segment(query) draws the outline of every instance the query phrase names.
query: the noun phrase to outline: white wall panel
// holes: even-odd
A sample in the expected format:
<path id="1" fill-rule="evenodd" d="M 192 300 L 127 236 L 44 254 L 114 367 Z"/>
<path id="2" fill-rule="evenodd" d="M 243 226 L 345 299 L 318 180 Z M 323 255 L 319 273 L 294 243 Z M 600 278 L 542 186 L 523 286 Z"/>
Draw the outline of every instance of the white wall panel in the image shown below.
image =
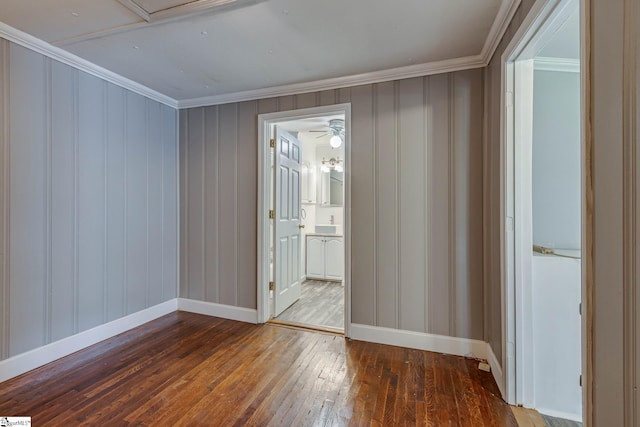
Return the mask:
<path id="1" fill-rule="evenodd" d="M 52 66 L 52 104 L 56 106 L 51 115 L 51 146 L 57 148 L 51 151 L 50 171 L 51 177 L 51 223 L 56 225 L 51 231 L 51 248 L 57 248 L 51 254 L 51 267 L 50 271 L 51 289 L 51 339 L 56 340 L 73 334 L 76 328 L 75 293 L 76 276 L 75 272 L 76 260 L 75 256 L 76 238 L 75 228 L 76 220 L 75 200 L 76 200 L 75 184 L 77 180 L 75 165 L 76 156 L 78 111 L 77 98 L 67 95 L 78 91 L 78 73 L 67 66 L 53 61 Z"/>
<path id="2" fill-rule="evenodd" d="M 125 200 L 126 206 L 126 268 L 125 287 L 126 303 L 125 308 L 127 315 L 145 308 L 147 301 L 147 296 L 146 292 L 148 276 L 147 253 L 148 248 L 147 239 L 147 223 L 146 219 L 147 209 L 147 136 L 145 98 L 130 92 L 125 93 L 126 103 L 125 139 L 126 143 L 125 152 L 127 157 L 126 162 Z"/>
<path id="3" fill-rule="evenodd" d="M 0 318 L 0 358 L 4 359 L 115 319 L 177 296 L 177 117 L 174 110 L 8 42 L 0 38 L 0 187 L 0 226 L 2 314 Z"/>
<path id="4" fill-rule="evenodd" d="M 9 213 L 7 209 L 10 177 L 9 161 L 10 163 L 8 122 L 9 102 L 9 63 L 8 59 L 10 45 L 8 41 L 0 38 L 0 295 L 1 299 L 0 304 L 1 313 L 0 318 L 1 325 L 0 330 L 0 359 L 8 358 L 9 349 L 9 339 L 8 328 L 10 316 L 10 290 L 8 285 L 9 281 L 9 253 L 8 249 L 9 243 L 8 232 Z"/>
<path id="5" fill-rule="evenodd" d="M 103 324 L 104 312 L 104 275 L 105 271 L 104 260 L 105 250 L 104 246 L 105 214 L 105 142 L 106 138 L 105 109 L 105 84 L 101 79 L 80 72 L 78 88 L 79 99 L 78 106 L 77 185 L 77 231 L 78 253 L 78 332 Z"/>
<path id="6" fill-rule="evenodd" d="M 110 84 L 107 91 L 107 121 L 108 119 L 106 166 L 108 171 L 106 186 L 106 204 L 108 237 L 106 246 L 107 256 L 106 266 L 107 276 L 107 309 L 106 320 L 111 321 L 126 315 L 125 304 L 126 255 L 126 214 L 125 210 L 126 168 L 126 144 L 125 135 L 126 105 L 125 90 Z"/>
<path id="7" fill-rule="evenodd" d="M 10 183 L 9 203 L 10 217 L 9 230 L 11 235 L 9 248 L 10 258 L 9 275 L 10 291 L 9 356 L 18 354 L 46 343 L 47 269 L 47 205 L 46 201 L 47 177 L 47 154 L 48 136 L 47 127 L 48 86 L 45 74 L 45 60 L 43 56 L 11 43 L 10 51 L 10 83 L 9 87 L 10 111 Z M 20 286 L 11 286 L 15 283 Z"/>

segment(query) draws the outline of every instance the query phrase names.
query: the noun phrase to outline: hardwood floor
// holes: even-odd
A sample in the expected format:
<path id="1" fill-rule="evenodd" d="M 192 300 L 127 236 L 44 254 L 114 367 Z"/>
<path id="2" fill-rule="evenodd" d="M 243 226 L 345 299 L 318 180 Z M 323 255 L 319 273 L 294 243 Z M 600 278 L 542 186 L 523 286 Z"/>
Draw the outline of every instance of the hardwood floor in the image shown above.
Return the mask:
<path id="1" fill-rule="evenodd" d="M 308 280 L 301 284 L 301 298 L 293 304 L 282 313 L 276 319 L 282 321 L 291 322 L 314 326 L 344 329 L 344 287 L 340 282 L 335 282 L 312 280 Z"/>
<path id="2" fill-rule="evenodd" d="M 515 419 L 509 407 L 501 399 L 491 375 L 477 369 L 477 362 L 459 357 L 389 346 L 347 340 L 338 335 L 309 332 L 268 325 L 253 325 L 183 312 L 176 312 L 9 381 L 0 384 L 0 416 L 32 416 L 33 426 L 125 425 L 182 426 L 345 425 L 516 426 Z"/>

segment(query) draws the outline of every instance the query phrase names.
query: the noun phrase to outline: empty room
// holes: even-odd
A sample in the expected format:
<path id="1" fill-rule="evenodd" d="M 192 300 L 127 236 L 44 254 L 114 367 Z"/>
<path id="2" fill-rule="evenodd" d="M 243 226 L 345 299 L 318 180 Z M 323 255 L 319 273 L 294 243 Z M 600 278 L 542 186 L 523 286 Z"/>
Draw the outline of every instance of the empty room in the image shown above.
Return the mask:
<path id="1" fill-rule="evenodd" d="M 0 2 L 0 425 L 141 425 L 280 425 L 571 426 L 640 426 L 640 320 L 640 245 L 640 104 L 640 5 L 637 0 L 346 0 L 306 1 L 281 0 L 7 0 Z"/>

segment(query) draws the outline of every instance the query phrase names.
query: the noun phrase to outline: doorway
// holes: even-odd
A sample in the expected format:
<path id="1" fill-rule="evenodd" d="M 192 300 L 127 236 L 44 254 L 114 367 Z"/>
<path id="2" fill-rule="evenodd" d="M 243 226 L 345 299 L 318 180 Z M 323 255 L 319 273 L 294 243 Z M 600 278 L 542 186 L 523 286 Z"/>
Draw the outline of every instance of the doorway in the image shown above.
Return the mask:
<path id="1" fill-rule="evenodd" d="M 259 199 L 258 310 L 259 321 L 288 324 L 308 328 L 348 334 L 349 321 L 350 223 L 349 209 L 350 197 L 349 150 L 350 105 L 338 105 L 259 115 L 260 145 L 259 172 L 259 186 L 263 191 Z"/>
<path id="2" fill-rule="evenodd" d="M 583 230 L 582 219 L 586 211 L 584 178 L 585 174 L 582 97 L 583 89 L 582 73 L 583 31 L 579 0 L 539 0 L 504 53 L 502 126 L 503 178 L 502 200 L 504 216 L 502 220 L 503 252 L 503 353 L 506 399 L 509 403 L 537 409 L 549 424 L 580 425 L 583 418 L 584 389 L 582 379 L 585 343 L 583 338 L 582 295 L 585 279 L 582 274 Z"/>

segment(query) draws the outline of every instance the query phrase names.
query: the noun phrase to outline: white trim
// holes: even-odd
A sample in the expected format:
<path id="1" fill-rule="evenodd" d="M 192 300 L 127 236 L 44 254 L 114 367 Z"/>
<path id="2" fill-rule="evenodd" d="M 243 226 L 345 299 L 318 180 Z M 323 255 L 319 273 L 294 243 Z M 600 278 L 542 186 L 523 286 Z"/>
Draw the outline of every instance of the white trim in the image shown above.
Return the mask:
<path id="1" fill-rule="evenodd" d="M 485 64 L 488 65 L 501 41 L 517 10 L 522 0 L 503 0 L 482 50 L 481 56 L 484 60 Z"/>
<path id="2" fill-rule="evenodd" d="M 506 140 L 513 145 L 513 165 L 512 172 L 513 180 L 514 227 L 514 257 L 515 303 L 517 308 L 515 312 L 515 357 L 516 369 L 516 403 L 525 405 L 532 404 L 534 400 L 533 343 L 532 265 L 533 229 L 533 185 L 532 180 L 533 150 L 533 109 L 534 87 L 534 67 L 533 60 L 528 59 L 515 62 L 513 67 L 514 77 L 513 81 L 514 105 L 513 137 Z"/>
<path id="3" fill-rule="evenodd" d="M 179 109 L 214 105 L 298 94 L 343 88 L 403 79 L 485 67 L 486 63 L 480 55 L 471 56 L 389 69 L 347 76 L 326 79 L 308 82 L 291 84 L 253 90 L 182 100 L 178 101 Z"/>
<path id="4" fill-rule="evenodd" d="M 501 365 L 500 365 L 490 344 L 487 342 L 487 361 L 491 368 L 491 372 L 498 387 L 503 397 L 505 394 L 505 387 L 503 374 Z"/>
<path id="5" fill-rule="evenodd" d="M 580 416 L 577 416 L 574 414 L 558 411 L 550 410 L 543 408 L 536 408 L 537 411 L 542 414 L 557 418 L 574 421 L 580 423 L 584 422 L 583 421 Z"/>
<path id="6" fill-rule="evenodd" d="M 454 355 L 483 359 L 486 359 L 487 353 L 487 343 L 483 341 L 445 336 L 411 331 L 395 329 L 359 324 L 351 324 L 351 338 L 356 340 L 403 347 Z"/>
<path id="7" fill-rule="evenodd" d="M 560 72 L 579 73 L 580 71 L 580 60 L 578 59 L 555 58 L 545 57 L 536 57 L 534 61 L 534 71 L 545 71 Z"/>
<path id="8" fill-rule="evenodd" d="M 104 324 L 71 336 L 6 359 L 0 362 L 0 383 L 7 380 L 83 349 L 104 340 L 115 336 L 158 318 L 176 311 L 178 305 L 176 298 Z"/>
<path id="9" fill-rule="evenodd" d="M 258 246 L 257 291 L 257 323 L 266 323 L 270 318 L 270 302 L 268 284 L 270 279 L 269 272 L 269 255 L 270 251 L 269 238 L 270 223 L 268 217 L 271 190 L 270 185 L 270 176 L 266 171 L 270 170 L 268 142 L 270 135 L 270 126 L 274 123 L 287 120 L 294 120 L 338 114 L 345 114 L 345 151 L 344 155 L 345 175 L 345 197 L 343 234 L 345 245 L 345 271 L 344 284 L 345 292 L 345 312 L 344 333 L 346 337 L 350 337 L 351 315 L 351 178 L 351 103 L 324 106 L 262 114 L 258 114 L 258 192 L 257 215 Z"/>
<path id="10" fill-rule="evenodd" d="M 43 55 L 47 57 L 92 75 L 153 100 L 174 108 L 178 108 L 178 102 L 174 99 L 95 64 L 79 57 L 71 53 L 12 27 L 0 21 L 0 37 Z"/>
<path id="11" fill-rule="evenodd" d="M 533 405 L 532 363 L 530 347 L 531 343 L 531 271 L 530 260 L 525 259 L 531 254 L 531 201 L 521 196 L 520 192 L 530 190 L 531 183 L 525 179 L 525 175 L 530 174 L 530 154 L 527 150 L 527 142 L 522 140 L 522 132 L 530 132 L 531 121 L 532 89 L 525 86 L 532 85 L 533 60 L 575 9 L 578 0 L 537 0 L 507 46 L 501 57 L 500 151 L 501 167 L 500 190 L 500 202 L 502 325 L 502 356 L 504 381 L 503 398 L 510 404 Z M 585 354 L 583 341 L 583 359 Z M 513 95 L 517 89 L 518 96 Z"/>
<path id="12" fill-rule="evenodd" d="M 147 22 L 151 22 L 151 17 L 149 13 L 142 7 L 133 0 L 115 0 L 119 3 L 127 8 L 134 13 Z"/>
<path id="13" fill-rule="evenodd" d="M 150 12 L 146 10 L 134 0 L 116 0 L 121 4 L 147 22 L 157 23 L 166 21 L 171 19 L 180 18 L 200 13 L 209 11 L 210 9 L 226 5 L 230 3 L 234 3 L 238 0 L 203 0 L 187 1 L 183 4 L 159 10 L 155 12 Z"/>
<path id="14" fill-rule="evenodd" d="M 187 1 L 185 0 L 185 3 L 174 7 L 171 7 L 154 12 L 149 14 L 150 18 L 150 22 L 164 22 L 168 20 L 190 16 L 205 12 L 210 12 L 211 9 L 220 7 L 237 2 L 239 0 L 203 0 Z"/>
<path id="15" fill-rule="evenodd" d="M 215 303 L 201 301 L 182 298 L 178 298 L 177 309 L 183 311 L 234 320 L 248 323 L 257 324 L 257 310 Z"/>
<path id="16" fill-rule="evenodd" d="M 272 87 L 217 95 L 182 100 L 178 101 L 178 109 L 215 105 L 298 94 L 356 86 L 458 71 L 486 67 L 489 63 L 521 2 L 521 0 L 503 0 L 480 54 L 463 57 L 406 66 L 359 74 Z"/>

